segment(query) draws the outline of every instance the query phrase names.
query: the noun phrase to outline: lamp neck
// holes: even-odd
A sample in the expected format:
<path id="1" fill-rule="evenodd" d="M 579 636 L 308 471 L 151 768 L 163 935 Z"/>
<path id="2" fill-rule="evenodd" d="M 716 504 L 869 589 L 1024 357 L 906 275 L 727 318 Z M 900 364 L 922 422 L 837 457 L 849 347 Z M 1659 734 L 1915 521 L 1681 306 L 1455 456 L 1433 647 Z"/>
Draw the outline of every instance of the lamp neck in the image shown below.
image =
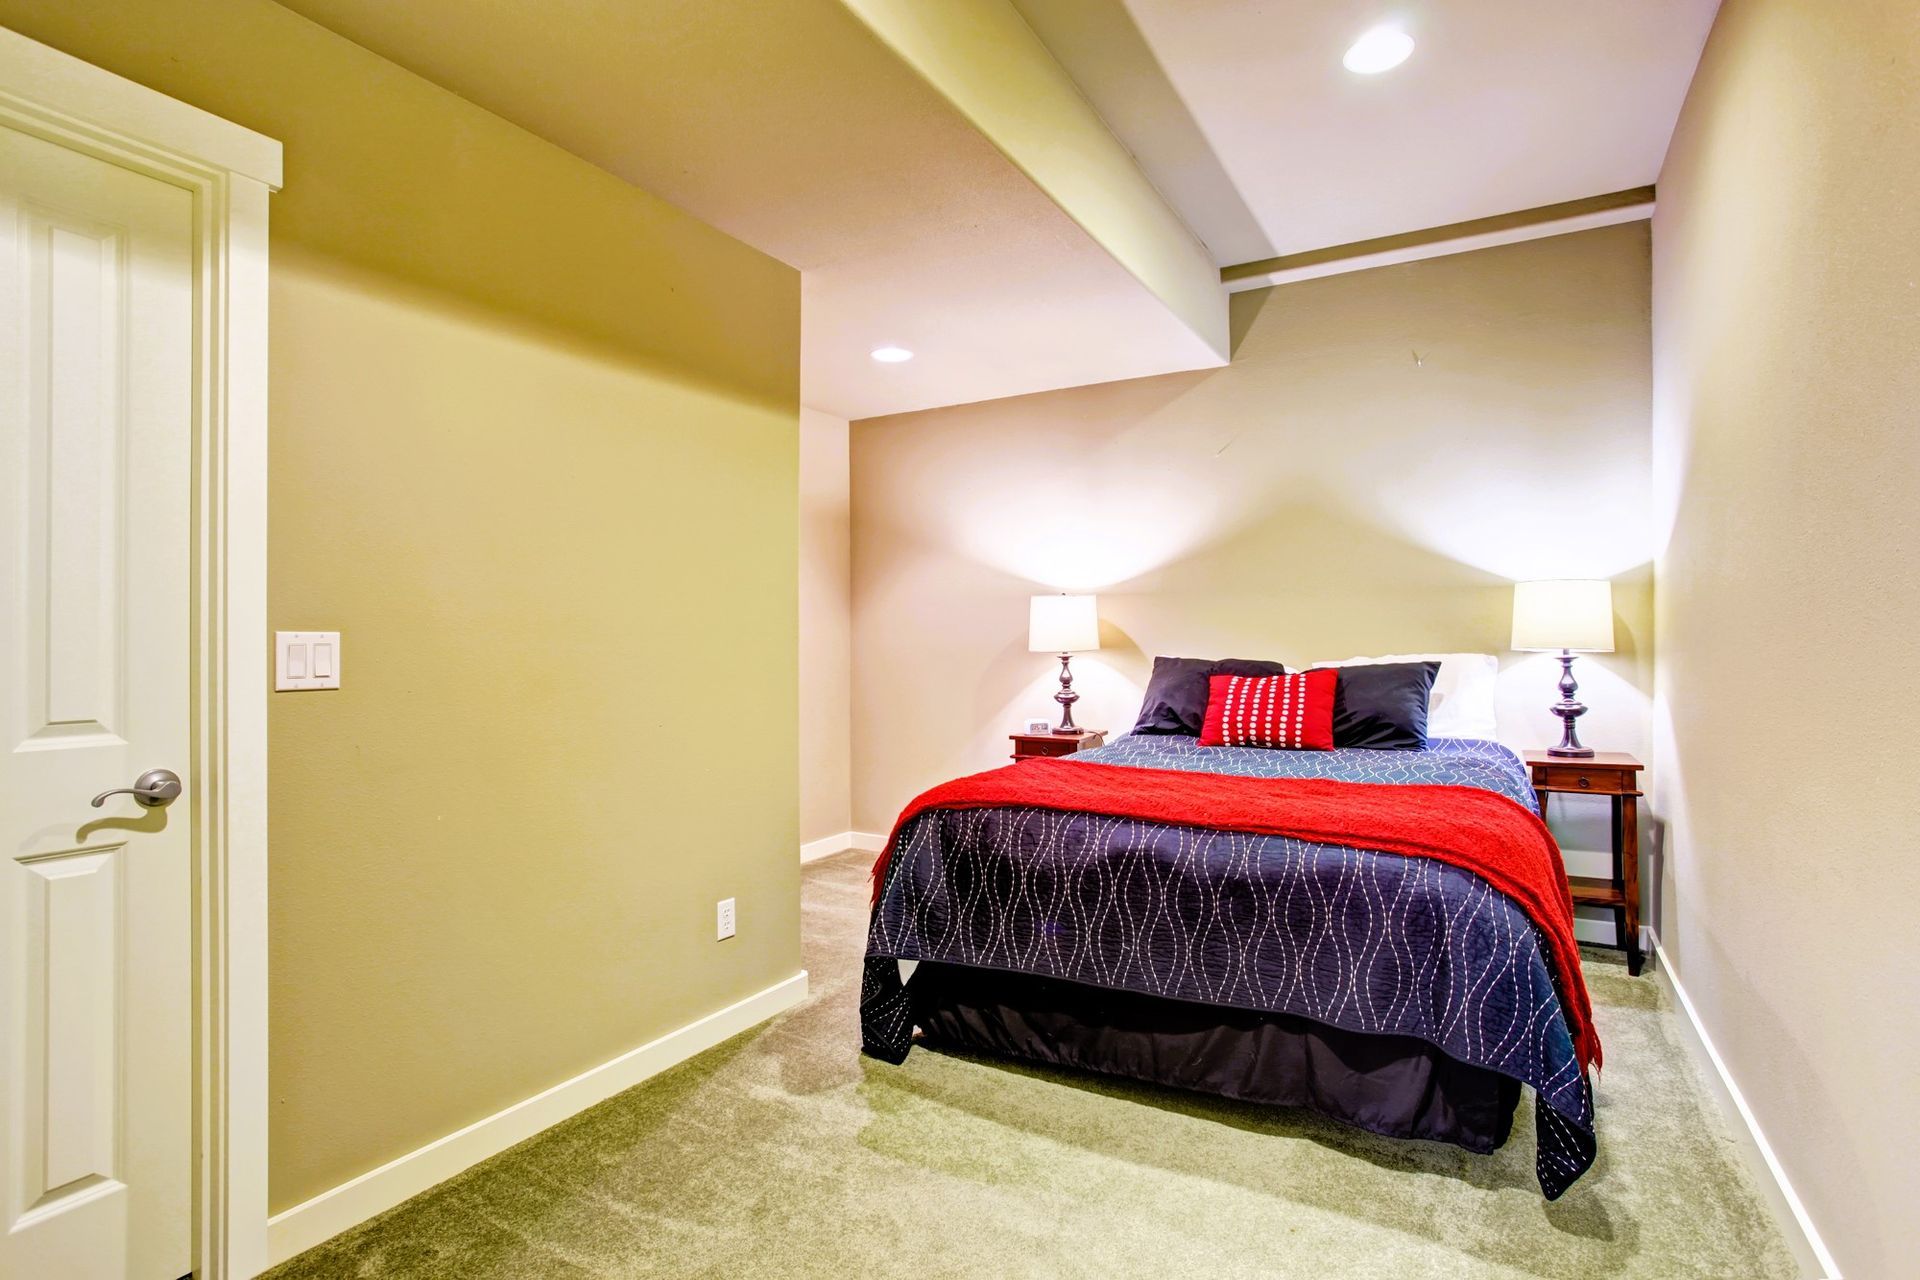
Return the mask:
<path id="1" fill-rule="evenodd" d="M 1563 702 L 1571 702 L 1578 686 L 1572 672 L 1572 665 L 1575 655 L 1569 650 L 1563 649 L 1558 657 L 1563 669 L 1558 686 L 1561 693 Z"/>

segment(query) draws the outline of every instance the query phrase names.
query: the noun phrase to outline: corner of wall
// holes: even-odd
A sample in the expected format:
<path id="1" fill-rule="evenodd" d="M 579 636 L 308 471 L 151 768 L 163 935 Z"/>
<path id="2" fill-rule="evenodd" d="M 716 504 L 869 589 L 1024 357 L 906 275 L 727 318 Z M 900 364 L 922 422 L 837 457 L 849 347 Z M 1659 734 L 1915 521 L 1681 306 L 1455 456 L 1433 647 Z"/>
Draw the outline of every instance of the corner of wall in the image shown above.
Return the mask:
<path id="1" fill-rule="evenodd" d="M 800 834 L 803 859 L 851 831 L 851 705 L 850 424 L 843 418 L 804 406 L 800 410 L 799 539 L 800 643 Z"/>

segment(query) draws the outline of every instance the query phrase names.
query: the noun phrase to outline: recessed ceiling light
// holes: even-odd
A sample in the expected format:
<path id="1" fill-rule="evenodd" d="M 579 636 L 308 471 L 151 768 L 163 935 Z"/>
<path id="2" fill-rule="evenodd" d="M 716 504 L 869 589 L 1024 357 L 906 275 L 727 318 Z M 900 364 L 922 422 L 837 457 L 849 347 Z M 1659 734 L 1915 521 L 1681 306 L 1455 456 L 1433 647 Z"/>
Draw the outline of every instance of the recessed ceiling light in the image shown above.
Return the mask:
<path id="1" fill-rule="evenodd" d="M 896 345 L 886 345 L 874 349 L 870 354 L 873 360 L 884 363 L 901 363 L 912 359 L 914 355 L 912 351 Z"/>
<path id="2" fill-rule="evenodd" d="M 1359 37 L 1346 52 L 1342 63 L 1348 70 L 1358 74 L 1377 74 L 1398 66 L 1409 57 L 1414 47 L 1414 41 L 1405 31 L 1390 25 L 1383 25 L 1372 28 Z"/>

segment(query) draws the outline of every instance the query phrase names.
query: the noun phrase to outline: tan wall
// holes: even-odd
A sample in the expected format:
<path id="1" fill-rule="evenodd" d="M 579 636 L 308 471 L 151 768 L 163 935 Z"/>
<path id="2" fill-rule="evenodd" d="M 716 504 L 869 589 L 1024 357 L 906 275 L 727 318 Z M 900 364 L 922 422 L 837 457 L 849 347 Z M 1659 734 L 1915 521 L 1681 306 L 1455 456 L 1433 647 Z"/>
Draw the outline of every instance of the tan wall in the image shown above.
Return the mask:
<path id="1" fill-rule="evenodd" d="M 1505 652 L 1514 578 L 1616 575 L 1621 653 L 1582 663 L 1589 739 L 1602 747 L 1642 748 L 1650 683 L 1648 236 L 1643 223 L 1235 295 L 1236 358 L 1228 368 L 1095 386 L 853 424 L 854 816 L 858 829 L 885 833 L 902 804 L 927 785 L 1004 761 L 1007 733 L 1023 719 L 1053 714 L 1054 663 L 1025 651 L 1026 597 L 1054 589 L 1099 593 L 1105 648 L 1075 659 L 1081 723 L 1121 731 L 1132 724 L 1153 654 L 1271 657 L 1300 662 L 1412 649 Z M 1554 665 L 1547 655 L 1504 655 L 1502 733 L 1517 744 L 1551 742 Z"/>
<path id="2" fill-rule="evenodd" d="M 271 623 L 344 631 L 342 691 L 275 695 L 271 705 L 271 1205 L 279 1210 L 793 973 L 798 968 L 795 774 L 798 278 L 789 269 L 265 0 L 129 0 L 109 6 L 0 0 L 0 23 L 284 141 L 287 181 L 272 207 Z M 714 901 L 739 897 L 739 938 L 713 941 Z M 716 746 L 698 727 L 714 719 L 757 726 Z"/>
<path id="3" fill-rule="evenodd" d="M 844 419 L 803 407 L 800 414 L 799 503 L 800 840 L 810 843 L 850 831 L 850 626 L 851 592 L 849 550 L 849 423 Z"/>
<path id="4" fill-rule="evenodd" d="M 1656 808 L 1667 824 L 1657 923 L 1667 952 L 1766 1135 L 1848 1280 L 1909 1275 L 1920 1252 L 1920 1165 L 1912 1151 L 1920 1116 L 1913 1065 L 1920 1048 L 1920 938 L 1907 885 L 1920 845 L 1920 786 L 1907 744 L 1906 677 L 1920 665 L 1920 425 L 1920 222 L 1920 9 L 1907 0 L 1727 0 L 1714 29 L 1661 175 L 1655 233 L 1656 505 L 1660 526 Z"/>

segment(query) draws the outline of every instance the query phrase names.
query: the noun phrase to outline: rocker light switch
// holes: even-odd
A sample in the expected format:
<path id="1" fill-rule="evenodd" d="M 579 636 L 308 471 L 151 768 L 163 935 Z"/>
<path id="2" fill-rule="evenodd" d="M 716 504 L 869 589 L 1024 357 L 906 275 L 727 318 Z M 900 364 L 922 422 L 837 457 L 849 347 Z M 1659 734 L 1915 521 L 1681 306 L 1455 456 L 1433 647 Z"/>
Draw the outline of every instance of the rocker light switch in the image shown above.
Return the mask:
<path id="1" fill-rule="evenodd" d="M 292 632 L 276 632 L 275 690 L 280 692 L 340 688 L 340 632 Z"/>

